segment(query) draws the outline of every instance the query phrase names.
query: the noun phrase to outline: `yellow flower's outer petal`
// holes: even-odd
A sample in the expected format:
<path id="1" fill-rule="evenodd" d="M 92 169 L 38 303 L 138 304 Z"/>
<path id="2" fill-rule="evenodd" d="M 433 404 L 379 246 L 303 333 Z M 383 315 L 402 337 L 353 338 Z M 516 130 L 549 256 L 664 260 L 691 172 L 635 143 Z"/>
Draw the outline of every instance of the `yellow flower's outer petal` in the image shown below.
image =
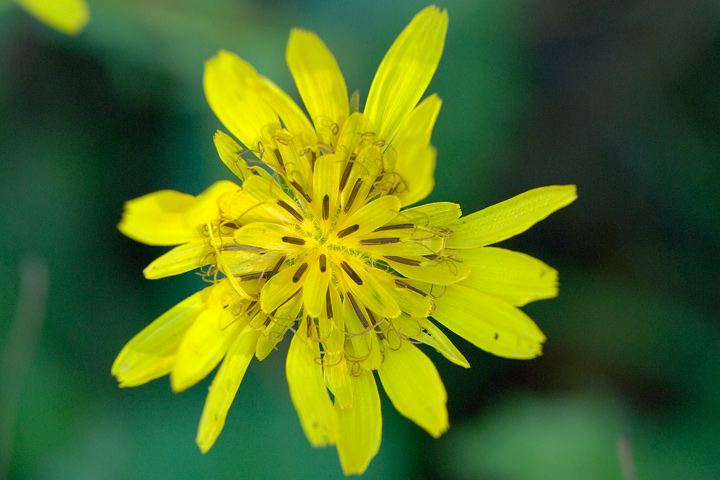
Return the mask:
<path id="1" fill-rule="evenodd" d="M 436 151 L 434 147 L 423 142 L 418 138 L 404 138 L 396 142 L 395 146 L 397 153 L 397 161 L 394 171 L 394 182 L 399 183 L 395 194 L 401 201 L 402 206 L 410 205 L 423 199 L 429 195 L 434 187 L 434 172 L 436 161 Z"/>
<path id="2" fill-rule="evenodd" d="M 249 364 L 253 357 L 260 331 L 250 328 L 245 328 L 237 337 L 228 350 L 227 354 L 212 383 L 204 407 L 199 425 L 196 442 L 201 451 L 205 453 L 211 448 L 223 428 L 226 416 Z"/>
<path id="3" fill-rule="evenodd" d="M 206 62 L 203 81 L 206 97 L 211 108 L 218 118 L 232 134 L 242 142 L 249 149 L 258 149 L 258 142 L 264 142 L 267 137 L 280 127 L 278 116 L 253 87 L 258 81 L 259 75 L 249 64 L 232 53 L 225 51 L 220 51 L 216 56 Z"/>
<path id="4" fill-rule="evenodd" d="M 494 247 L 484 247 L 475 249 L 462 250 L 461 254 L 463 267 L 470 269 L 471 273 L 461 284 L 502 299 L 515 306 L 521 306 L 536 300 L 550 298 L 557 296 L 558 288 L 558 272 L 541 261 L 521 253 Z"/>
<path id="5" fill-rule="evenodd" d="M 118 380 L 121 387 L 137 386 L 170 373 L 176 357 L 176 352 L 186 333 L 196 319 L 206 308 L 206 300 L 212 287 L 208 287 L 184 300 L 159 317 L 130 340 L 121 351 L 112 366 L 111 372 Z"/>
<path id="6" fill-rule="evenodd" d="M 331 274 L 330 261 L 326 253 L 321 253 L 316 260 L 309 260 L 309 267 L 303 290 L 304 313 L 314 318 L 319 317 L 325 307 L 326 296 Z"/>
<path id="7" fill-rule="evenodd" d="M 324 376 L 326 384 L 329 389 L 333 394 L 336 402 L 345 408 L 351 408 L 354 402 L 350 371 L 348 369 L 348 363 L 345 359 L 342 353 L 325 353 L 323 358 L 324 368 Z"/>
<path id="8" fill-rule="evenodd" d="M 204 240 L 197 240 L 176 247 L 159 257 L 148 265 L 143 271 L 145 278 L 150 279 L 157 279 L 180 274 L 208 264 L 210 261 L 213 250 L 208 241 Z"/>
<path id="9" fill-rule="evenodd" d="M 392 143 L 402 121 L 413 109 L 426 89 L 438 65 L 444 45 L 448 19 L 446 10 L 440 11 L 436 6 L 430 6 L 418 13 L 395 41 L 385 56 L 373 80 L 366 104 L 365 113 L 374 127 L 378 138 Z"/>
<path id="10" fill-rule="evenodd" d="M 333 144 L 334 138 L 344 123 L 349 113 L 349 107 L 346 84 L 337 63 L 331 53 L 320 39 L 314 33 L 296 29 L 292 29 L 286 52 L 286 61 L 308 112 L 314 124 L 319 137 L 318 141 L 327 144 Z"/>
<path id="11" fill-rule="evenodd" d="M 376 279 L 376 275 L 383 275 L 385 274 L 371 267 L 367 267 L 364 262 L 354 259 L 348 258 L 341 263 L 341 268 L 336 268 L 336 274 L 341 273 L 349 290 L 357 299 L 374 312 L 383 317 L 393 318 L 399 315 L 401 311 L 389 287 Z"/>
<path id="12" fill-rule="evenodd" d="M 453 232 L 447 243 L 448 248 L 458 248 L 462 249 L 480 247 L 496 243 L 521 233 L 559 209 L 568 205 L 577 198 L 576 188 L 573 184 L 564 186 L 549 186 L 537 188 L 523 193 L 512 198 L 461 218 L 450 226 Z"/>
<path id="13" fill-rule="evenodd" d="M 126 202 L 124 212 L 118 228 L 125 235 L 135 240 L 151 245 L 175 245 L 192 241 L 200 238 L 199 228 L 217 218 L 220 212 L 218 204 L 219 197 L 228 192 L 239 189 L 234 183 L 227 181 L 221 181 L 214 184 L 197 197 L 179 192 L 168 190 L 158 191 Z"/>
<path id="14" fill-rule="evenodd" d="M 251 173 L 246 162 L 240 155 L 243 150 L 241 146 L 226 134 L 218 130 L 213 137 L 213 140 L 219 155 L 224 164 L 239 178 L 243 180 Z"/>
<path id="15" fill-rule="evenodd" d="M 442 104 L 441 100 L 436 94 L 432 94 L 415 107 L 409 115 L 401 123 L 396 137 L 396 141 L 404 138 L 415 138 L 422 143 L 427 144 L 430 142 L 430 137 Z"/>
<path id="16" fill-rule="evenodd" d="M 322 368 L 318 361 L 321 355 L 309 345 L 310 339 L 302 340 L 299 334 L 295 334 L 292 339 L 286 359 L 286 374 L 293 403 L 298 413 L 304 431 L 311 444 L 315 447 L 319 447 L 336 444 L 339 429 L 338 422 L 338 417 L 325 385 Z"/>
<path id="17" fill-rule="evenodd" d="M 520 310 L 501 300 L 470 288 L 459 285 L 448 285 L 443 295 L 435 299 L 436 308 L 432 316 L 448 328 L 485 351 L 505 358 L 530 359 L 540 355 L 545 337 L 532 320 Z"/>
<path id="18" fill-rule="evenodd" d="M 200 315 L 187 332 L 177 351 L 175 362 L 170 377 L 172 390 L 178 393 L 188 388 L 204 378 L 214 369 L 226 353 L 241 323 L 233 322 L 225 326 L 221 320 L 222 309 L 211 308 L 205 311 Z"/>
<path id="19" fill-rule="evenodd" d="M 422 227 L 439 226 L 443 226 L 448 225 L 460 218 L 461 214 L 461 209 L 459 205 L 451 202 L 435 202 L 414 207 L 402 210 L 401 212 L 391 224 L 397 224 L 412 223 Z"/>
<path id="20" fill-rule="evenodd" d="M 14 0 L 27 10 L 32 15 L 44 23 L 66 34 L 75 35 L 79 33 L 86 25 L 91 17 L 87 3 L 83 0 Z"/>
<path id="21" fill-rule="evenodd" d="M 470 274 L 469 270 L 459 266 L 454 262 L 447 260 L 427 260 L 423 258 L 413 259 L 407 259 L 388 257 L 384 257 L 391 267 L 402 275 L 410 279 L 426 282 L 438 285 L 447 285 L 459 282 L 465 278 Z M 408 261 L 416 262 L 408 265 Z"/>
<path id="22" fill-rule="evenodd" d="M 275 111 L 282 121 L 288 131 L 299 137 L 301 144 L 305 146 L 314 146 L 317 142 L 315 131 L 304 113 L 291 97 L 270 80 L 262 76 L 258 76 L 259 83 L 257 86 L 259 92 L 262 97 Z"/>
<path id="23" fill-rule="evenodd" d="M 188 226 L 185 220 L 186 214 L 194 201 L 194 196 L 170 190 L 162 190 L 126 202 L 122 218 L 117 228 L 125 235 L 137 241 L 151 245 L 174 245 L 195 240 L 200 236 L 196 227 Z"/>
<path id="24" fill-rule="evenodd" d="M 378 371 L 384 389 L 396 409 L 404 416 L 410 419 L 434 437 L 437 438 L 448 429 L 448 414 L 446 406 L 447 395 L 441 379 L 432 361 L 414 345 L 408 342 L 402 342 L 400 349 L 386 349 L 385 358 Z"/>
<path id="25" fill-rule="evenodd" d="M 363 206 L 343 221 L 338 227 L 338 231 L 337 235 L 342 243 L 353 243 L 359 238 L 371 232 L 396 217 L 400 209 L 400 204 L 396 196 L 388 195 L 373 201 Z M 347 234 L 344 232 L 352 232 Z"/>
<path id="26" fill-rule="evenodd" d="M 426 318 L 412 317 L 405 315 L 400 315 L 393 323 L 398 333 L 403 338 L 416 342 L 418 341 L 434 348 L 447 359 L 456 364 L 465 368 L 469 368 L 470 366 L 467 360 L 443 332 L 431 321 Z"/>
<path id="27" fill-rule="evenodd" d="M 267 281 L 267 283 L 263 286 L 260 297 L 261 306 L 263 311 L 269 314 L 273 312 L 296 293 L 302 285 L 302 273 L 298 276 L 296 276 L 300 268 L 307 268 L 307 264 L 303 262 L 297 262 L 297 263 L 282 270 Z"/>
<path id="28" fill-rule="evenodd" d="M 382 433 L 382 421 L 380 405 L 380 399 L 373 374 L 369 371 L 362 370 L 358 376 L 350 377 L 354 399 L 352 408 L 344 408 L 336 401 L 335 408 L 338 414 L 340 429 L 337 448 L 342 468 L 345 475 L 356 474 L 362 474 L 378 451 L 380 446 Z"/>

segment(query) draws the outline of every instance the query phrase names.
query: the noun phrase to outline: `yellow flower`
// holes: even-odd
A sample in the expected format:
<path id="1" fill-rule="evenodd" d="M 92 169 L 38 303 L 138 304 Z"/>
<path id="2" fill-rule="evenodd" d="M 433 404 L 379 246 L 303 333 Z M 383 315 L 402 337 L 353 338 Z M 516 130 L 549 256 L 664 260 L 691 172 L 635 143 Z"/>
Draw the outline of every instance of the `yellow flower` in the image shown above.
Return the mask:
<path id="1" fill-rule="evenodd" d="M 66 34 L 75 35 L 81 31 L 89 21 L 89 10 L 85 0 L 14 0 L 32 15 L 42 22 Z"/>
<path id="2" fill-rule="evenodd" d="M 119 229 L 128 236 L 151 245 L 179 245 L 146 267 L 146 278 L 158 278 L 200 268 L 210 285 L 169 310 L 124 346 L 111 370 L 122 386 L 135 386 L 169 373 L 173 390 L 182 391 L 202 379 L 222 361 L 207 398 L 196 441 L 203 453 L 214 444 L 251 358 L 264 359 L 291 330 L 286 370 L 290 393 L 306 435 L 313 446 L 336 445 L 345 474 L 362 473 L 380 447 L 382 420 L 375 371 L 395 408 L 436 438 L 449 428 L 445 389 L 434 365 L 416 345 L 427 344 L 455 363 L 468 368 L 468 362 L 431 318 L 488 352 L 505 357 L 527 359 L 540 355 L 544 334 L 517 306 L 557 295 L 557 272 L 535 258 L 489 245 L 516 235 L 576 199 L 575 186 L 550 186 L 536 189 L 465 217 L 457 204 L 444 202 L 405 208 L 427 196 L 432 188 L 436 152 L 429 142 L 441 101 L 433 94 L 418 104 L 439 62 L 447 28 L 447 12 L 429 6 L 417 15 L 394 42 L 378 69 L 362 114 L 349 106 L 345 81 L 331 53 L 315 34 L 300 30 L 291 31 L 286 59 L 310 118 L 284 92 L 235 55 L 223 51 L 205 64 L 204 87 L 211 108 L 245 148 L 220 131 L 213 137 L 222 161 L 242 180 L 242 187 L 224 180 L 197 197 L 171 191 L 158 192 L 128 202 Z M 259 160 L 274 171 L 273 176 L 255 164 Z"/>

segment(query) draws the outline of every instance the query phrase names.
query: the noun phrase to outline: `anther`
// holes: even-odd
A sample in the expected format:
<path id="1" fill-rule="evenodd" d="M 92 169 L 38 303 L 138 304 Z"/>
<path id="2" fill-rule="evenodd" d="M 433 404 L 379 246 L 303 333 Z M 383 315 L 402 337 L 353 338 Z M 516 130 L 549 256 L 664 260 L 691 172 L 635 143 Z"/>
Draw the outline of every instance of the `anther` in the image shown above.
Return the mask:
<path id="1" fill-rule="evenodd" d="M 393 261 L 399 263 L 411 266 L 418 266 L 422 263 L 420 261 L 397 256 L 383 256 L 388 260 Z"/>
<path id="2" fill-rule="evenodd" d="M 362 279 L 359 276 L 350 266 L 347 262 L 343 261 L 342 263 L 341 261 L 341 266 L 343 269 L 347 274 L 357 285 L 361 286 L 363 283 Z"/>
<path id="3" fill-rule="evenodd" d="M 305 245 L 306 241 L 303 239 L 295 237 L 288 236 L 284 236 L 280 238 L 285 243 L 297 245 Z"/>
<path id="4" fill-rule="evenodd" d="M 370 325 L 367 320 L 363 314 L 361 309 L 354 298 L 350 292 L 346 292 L 347 296 L 350 301 L 353 308 L 358 318 L 362 324 L 364 328 L 369 329 Z"/>
<path id="5" fill-rule="evenodd" d="M 291 184 L 305 199 L 308 203 L 311 203 L 312 201 L 311 197 L 306 193 L 299 183 L 295 182 L 297 181 L 292 181 Z"/>
<path id="6" fill-rule="evenodd" d="M 287 257 L 287 255 L 283 255 L 285 256 L 280 257 L 271 271 L 268 275 L 267 277 L 268 279 L 275 275 L 277 273 Z"/>
<path id="7" fill-rule="evenodd" d="M 304 218 L 292 207 L 285 202 L 281 200 L 277 200 L 277 204 L 284 209 L 299 221 L 303 223 L 304 223 Z"/>
<path id="8" fill-rule="evenodd" d="M 319 258 L 319 265 L 320 271 L 324 273 L 325 272 L 327 267 L 326 262 L 326 256 L 325 254 L 321 254 Z"/>
<path id="9" fill-rule="evenodd" d="M 303 263 L 298 269 L 295 273 L 292 278 L 292 283 L 297 283 L 300 279 L 308 267 L 308 263 Z"/>
<path id="10" fill-rule="evenodd" d="M 284 170 L 285 169 L 283 159 L 281 154 L 279 150 L 275 149 L 274 152 L 275 155 L 279 163 L 281 168 Z"/>
<path id="11" fill-rule="evenodd" d="M 426 298 L 427 294 L 415 287 L 399 280 L 395 280 L 395 284 L 399 287 L 408 289 L 417 293 Z"/>
<path id="12" fill-rule="evenodd" d="M 353 165 L 356 154 L 352 153 L 346 165 L 341 177 L 339 186 L 339 190 L 342 191 L 346 185 L 349 176 Z"/>
<path id="13" fill-rule="evenodd" d="M 326 292 L 326 312 L 328 320 L 333 318 L 333 313 L 331 301 L 330 297 L 329 288 Z"/>
<path id="14" fill-rule="evenodd" d="M 362 245 L 379 245 L 396 243 L 400 242 L 400 238 L 396 237 L 392 237 L 388 238 L 366 239 L 361 239 L 358 243 Z"/>
<path id="15" fill-rule="evenodd" d="M 351 207 L 360 188 L 362 184 L 362 179 L 358 178 L 348 198 L 348 200 L 345 206 L 344 207 L 344 212 L 347 213 Z"/>
<path id="16" fill-rule="evenodd" d="M 322 216 L 323 220 L 327 220 L 329 217 L 329 196 L 326 194 L 323 199 L 322 208 Z"/>
<path id="17" fill-rule="evenodd" d="M 342 238 L 349 235 L 353 233 L 359 229 L 359 224 L 355 224 L 351 226 L 344 229 L 339 232 L 338 233 L 338 238 Z"/>
<path id="18" fill-rule="evenodd" d="M 382 226 L 375 229 L 374 232 L 378 232 L 390 230 L 401 229 L 408 229 L 413 228 L 416 226 L 414 224 L 410 223 L 404 223 L 406 224 L 388 225 Z"/>
<path id="19" fill-rule="evenodd" d="M 429 254 L 427 255 L 423 255 L 423 257 L 429 260 L 436 260 L 442 257 L 440 256 L 442 255 L 434 254 Z"/>

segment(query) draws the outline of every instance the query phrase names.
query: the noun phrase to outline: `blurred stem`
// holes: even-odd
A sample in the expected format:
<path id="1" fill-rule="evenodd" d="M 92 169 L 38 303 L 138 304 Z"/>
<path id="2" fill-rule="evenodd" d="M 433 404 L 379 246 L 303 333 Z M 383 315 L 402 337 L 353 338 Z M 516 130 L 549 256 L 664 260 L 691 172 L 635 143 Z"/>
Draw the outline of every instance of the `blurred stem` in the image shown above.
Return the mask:
<path id="1" fill-rule="evenodd" d="M 637 478 L 633 456 L 631 439 L 628 434 L 621 434 L 618 439 L 617 446 L 617 451 L 619 463 L 620 464 L 621 476 L 623 480 L 637 480 Z"/>
<path id="2" fill-rule="evenodd" d="M 49 272 L 46 260 L 36 257 L 26 257 L 21 260 L 19 272 L 20 284 L 16 314 L 0 353 L 0 384 L 2 388 L 2 396 L 0 396 L 0 478 L 7 478 L 12 458 L 12 451 L 19 399 L 32 361 L 38 340 L 46 314 L 46 308 L 49 285 Z"/>

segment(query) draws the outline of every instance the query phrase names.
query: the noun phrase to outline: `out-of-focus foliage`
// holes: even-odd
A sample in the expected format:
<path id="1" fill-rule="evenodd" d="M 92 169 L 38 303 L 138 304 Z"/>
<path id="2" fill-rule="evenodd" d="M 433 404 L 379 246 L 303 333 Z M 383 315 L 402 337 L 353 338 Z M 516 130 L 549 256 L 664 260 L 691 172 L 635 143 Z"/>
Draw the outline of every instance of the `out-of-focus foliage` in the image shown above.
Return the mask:
<path id="1" fill-rule="evenodd" d="M 430 89 L 444 100 L 433 139 L 438 149 L 437 186 L 429 201 L 457 201 L 469 212 L 539 185 L 577 183 L 579 200 L 506 245 L 541 258 L 560 270 L 560 297 L 524 308 L 548 335 L 543 358 L 527 362 L 497 359 L 457 340 L 473 369 L 460 369 L 430 351 L 448 388 L 451 429 L 437 442 L 392 410 L 386 408 L 383 445 L 366 478 L 623 479 L 616 445 L 628 437 L 638 479 L 716 479 L 720 470 L 720 318 L 720 225 L 718 188 L 720 177 L 720 6 L 713 0 L 612 2 L 493 0 L 480 2 L 446 1 L 450 19 L 446 50 Z M 8 405 L 6 384 L 19 383 L 16 411 L 3 414 L 13 422 L 8 478 L 96 479 L 107 478 L 336 478 L 342 476 L 334 450 L 313 450 L 305 440 L 289 398 L 283 367 L 286 346 L 251 368 L 230 411 L 224 432 L 211 452 L 201 456 L 193 441 L 208 382 L 175 396 L 164 378 L 135 389 L 119 390 L 108 372 L 115 355 L 131 336 L 172 304 L 196 290 L 202 280 L 191 276 L 151 282 L 142 279 L 141 269 L 161 252 L 125 239 L 115 228 L 124 201 L 165 187 L 197 194 L 213 181 L 230 176 L 212 148 L 212 133 L 221 126 L 205 103 L 201 82 L 203 63 L 221 47 L 237 53 L 298 98 L 283 57 L 290 27 L 315 30 L 335 54 L 351 92 L 358 88 L 363 101 L 377 66 L 393 39 L 425 2 L 238 1 L 98 1 L 90 3 L 92 21 L 77 38 L 49 30 L 11 2 L 0 4 L 0 354 L 5 352 L 20 293 L 19 269 L 25 257 L 41 257 L 50 269 L 47 313 L 26 376 L 0 379 L 1 405 Z M 12 366 L 21 359 L 1 357 Z"/>

